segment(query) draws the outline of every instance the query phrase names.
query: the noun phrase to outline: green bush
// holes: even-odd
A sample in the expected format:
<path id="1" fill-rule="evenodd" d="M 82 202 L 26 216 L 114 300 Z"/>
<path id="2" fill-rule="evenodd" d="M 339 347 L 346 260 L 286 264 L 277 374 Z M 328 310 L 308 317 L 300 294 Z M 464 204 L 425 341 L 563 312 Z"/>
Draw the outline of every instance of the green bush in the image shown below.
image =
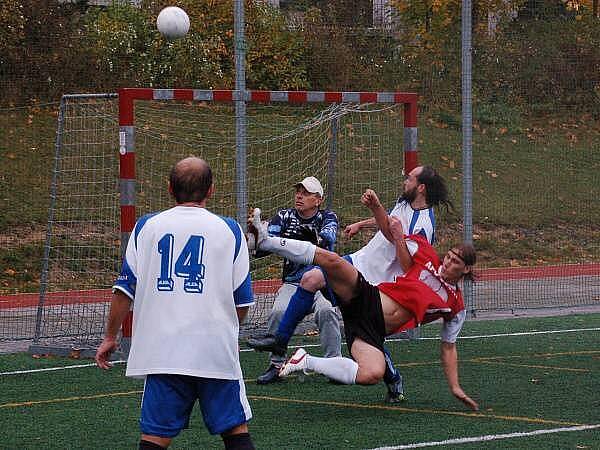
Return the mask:
<path id="1" fill-rule="evenodd" d="M 166 2 L 148 1 L 139 8 L 127 5 L 116 5 L 89 13 L 86 31 L 88 45 L 100 73 L 108 74 L 119 85 L 127 84 L 140 86 L 206 88 L 233 88 L 235 78 L 234 57 L 233 2 L 204 1 L 181 1 L 177 4 L 185 9 L 190 17 L 191 29 L 185 38 L 170 42 L 166 41 L 156 29 L 155 18 Z M 282 14 L 271 8 L 251 2 L 247 4 L 247 82 L 249 88 L 262 89 L 298 89 L 307 87 L 302 55 L 303 48 L 298 35 L 285 29 Z"/>

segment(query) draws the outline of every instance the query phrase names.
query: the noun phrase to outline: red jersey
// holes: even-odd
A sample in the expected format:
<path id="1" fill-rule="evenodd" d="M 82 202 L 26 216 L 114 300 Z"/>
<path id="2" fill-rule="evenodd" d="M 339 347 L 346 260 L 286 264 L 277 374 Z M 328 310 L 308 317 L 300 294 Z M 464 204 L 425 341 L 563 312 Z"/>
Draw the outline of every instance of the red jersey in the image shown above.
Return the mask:
<path id="1" fill-rule="evenodd" d="M 429 323 L 442 317 L 448 321 L 465 308 L 463 298 L 459 288 L 444 281 L 439 274 L 441 263 L 438 255 L 431 245 L 421 235 L 411 235 L 406 237 L 418 244 L 418 250 L 413 256 L 413 265 L 405 275 L 396 278 L 395 282 L 385 282 L 378 285 L 379 290 L 413 313 L 414 318 L 399 328 L 396 332 L 412 328 L 424 323 Z"/>

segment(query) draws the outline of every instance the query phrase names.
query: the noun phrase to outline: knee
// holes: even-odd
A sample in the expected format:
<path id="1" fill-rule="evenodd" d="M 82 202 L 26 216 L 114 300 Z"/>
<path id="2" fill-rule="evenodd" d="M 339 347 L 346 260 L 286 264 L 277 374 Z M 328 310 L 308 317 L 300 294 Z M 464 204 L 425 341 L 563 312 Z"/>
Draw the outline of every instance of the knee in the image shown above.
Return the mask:
<path id="1" fill-rule="evenodd" d="M 315 292 L 322 288 L 325 284 L 323 275 L 320 269 L 311 269 L 305 273 L 302 277 L 300 282 L 300 286 L 304 289 L 311 292 Z"/>

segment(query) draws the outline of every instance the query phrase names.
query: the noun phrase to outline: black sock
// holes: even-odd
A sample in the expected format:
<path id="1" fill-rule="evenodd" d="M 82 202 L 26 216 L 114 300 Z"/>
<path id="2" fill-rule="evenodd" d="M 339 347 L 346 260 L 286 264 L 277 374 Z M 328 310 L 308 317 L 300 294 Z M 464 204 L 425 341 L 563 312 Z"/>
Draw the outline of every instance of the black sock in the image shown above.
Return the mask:
<path id="1" fill-rule="evenodd" d="M 164 450 L 165 448 L 155 443 L 145 440 L 141 439 L 139 443 L 139 450 Z"/>
<path id="2" fill-rule="evenodd" d="M 254 450 L 255 448 L 251 439 L 249 433 L 241 433 L 225 436 L 223 436 L 223 441 L 225 445 L 225 450 Z"/>

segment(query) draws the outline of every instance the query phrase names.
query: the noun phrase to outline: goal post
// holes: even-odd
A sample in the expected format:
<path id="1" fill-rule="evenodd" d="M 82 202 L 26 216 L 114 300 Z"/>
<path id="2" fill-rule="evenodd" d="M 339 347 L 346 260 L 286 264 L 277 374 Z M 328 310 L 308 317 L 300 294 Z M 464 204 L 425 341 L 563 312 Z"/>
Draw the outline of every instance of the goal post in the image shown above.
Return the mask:
<path id="1" fill-rule="evenodd" d="M 119 97 L 120 188 L 121 246 L 122 255 L 135 223 L 136 215 L 136 102 L 158 101 L 162 102 L 221 103 L 233 104 L 233 102 L 242 101 L 252 104 L 285 104 L 298 106 L 315 104 L 376 105 L 380 108 L 388 105 L 401 106 L 403 114 L 403 170 L 407 173 L 417 165 L 417 95 L 413 93 L 391 92 L 337 92 L 315 91 L 252 91 L 176 89 L 123 88 L 118 91 Z M 329 125 L 330 153 L 327 159 L 327 179 L 329 187 L 327 202 L 328 207 L 334 207 L 334 193 L 330 189 L 336 173 L 335 161 L 338 151 L 338 117 L 331 117 Z M 244 226 L 247 211 L 243 211 L 239 204 L 249 205 L 248 192 L 237 192 L 237 220 Z M 123 333 L 126 343 L 131 335 L 131 313 L 123 324 Z M 251 324 L 258 325 L 257 315 L 265 322 L 269 307 L 264 305 L 260 314 L 251 315 Z M 241 142 L 235 142 L 236 154 L 235 161 L 240 161 Z M 391 172 L 392 186 L 399 186 L 398 175 Z M 300 179 L 305 175 L 311 175 L 304 169 L 294 177 Z M 236 186 L 247 186 L 247 180 L 237 180 Z M 237 177 L 244 177 L 248 174 L 237 172 Z M 281 203 L 280 207 L 286 207 L 290 201 Z M 246 157 L 245 150 L 242 158 Z"/>
<path id="2" fill-rule="evenodd" d="M 389 92 L 337 92 L 315 91 L 250 91 L 242 92 L 230 90 L 161 89 L 139 88 L 124 88 L 119 90 L 120 166 L 121 218 L 122 246 L 133 227 L 135 219 L 135 101 L 178 101 L 201 102 L 231 102 L 240 101 L 259 103 L 283 103 L 296 104 L 319 103 L 377 104 L 402 104 L 404 112 L 403 142 L 404 158 L 404 168 L 408 172 L 417 166 L 417 95 L 413 93 Z M 238 213 L 238 222 L 245 218 Z M 241 144 L 236 141 L 236 148 Z"/>
<path id="3" fill-rule="evenodd" d="M 244 223 L 246 211 L 239 211 L 239 198 L 245 205 L 262 208 L 266 219 L 278 210 L 293 206 L 294 185 L 306 176 L 317 176 L 325 188 L 325 205 L 337 213 L 342 225 L 366 218 L 368 212 L 360 203 L 360 195 L 368 188 L 375 189 L 384 205 L 392 206 L 402 191 L 402 171 L 409 171 L 417 165 L 417 95 L 412 93 L 374 92 L 246 91 L 126 88 L 113 95 L 68 97 L 64 103 L 55 171 L 57 189 L 50 213 L 52 227 L 47 240 L 44 300 L 37 304 L 36 353 L 55 352 L 57 347 L 92 349 L 100 342 L 110 303 L 110 288 L 120 267 L 122 255 L 137 218 L 147 213 L 166 209 L 173 204 L 167 190 L 168 173 L 175 161 L 190 155 L 201 156 L 210 163 L 215 177 L 216 191 L 208 207 L 217 214 L 235 217 Z M 281 279 L 281 259 L 273 256 L 250 261 L 256 302 L 241 330 L 243 335 L 265 326 Z M 242 173 L 238 172 L 235 101 L 244 101 L 246 105 L 246 159 Z M 338 240 L 336 251 L 346 254 L 362 246 L 369 237 L 368 233 L 350 240 Z M 124 338 L 130 337 L 131 316 L 123 329 Z M 314 324 L 310 317 L 302 325 L 301 332 Z"/>

